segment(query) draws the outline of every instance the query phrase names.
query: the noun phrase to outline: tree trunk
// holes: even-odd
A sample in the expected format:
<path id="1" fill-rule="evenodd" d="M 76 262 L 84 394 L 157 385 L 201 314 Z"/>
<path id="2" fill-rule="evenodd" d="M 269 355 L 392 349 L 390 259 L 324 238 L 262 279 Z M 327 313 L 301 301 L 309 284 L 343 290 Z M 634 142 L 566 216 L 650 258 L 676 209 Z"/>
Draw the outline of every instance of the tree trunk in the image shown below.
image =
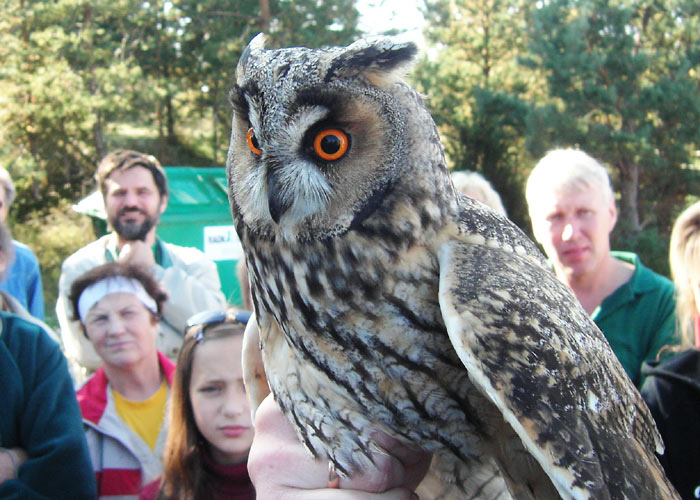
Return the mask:
<path id="1" fill-rule="evenodd" d="M 157 117 L 158 139 L 157 137 L 158 152 L 157 156 L 160 161 L 163 161 L 165 153 L 165 145 L 163 117 L 163 112 L 164 104 L 162 99 L 158 99 L 157 104 Z"/>
<path id="2" fill-rule="evenodd" d="M 270 26 L 271 16 L 269 2 L 269 0 L 259 0 L 260 13 L 261 21 L 261 32 L 266 33 L 268 32 L 269 24 Z"/>
<path id="3" fill-rule="evenodd" d="M 96 150 L 98 158 L 104 158 L 107 154 L 107 148 L 102 125 L 102 120 L 100 111 L 95 110 L 95 122 L 93 126 L 93 135 L 95 143 Z"/>
<path id="4" fill-rule="evenodd" d="M 219 104 L 218 95 L 218 88 L 215 86 L 212 90 L 211 96 L 212 100 L 212 148 L 214 164 L 217 165 L 218 163 L 218 119 L 217 121 L 218 115 Z"/>
<path id="5" fill-rule="evenodd" d="M 629 232 L 629 237 L 643 230 L 640 223 L 638 202 L 639 180 L 639 173 L 640 169 L 638 164 L 629 160 L 624 159 L 619 162 L 618 169 L 620 176 L 620 198 L 618 210 L 619 211 L 618 222 L 624 232 Z"/>
<path id="6" fill-rule="evenodd" d="M 173 104 L 172 99 L 172 95 L 168 93 L 165 102 L 166 112 L 167 134 L 167 143 L 171 145 L 177 144 L 177 138 L 175 132 L 175 118 Z"/>

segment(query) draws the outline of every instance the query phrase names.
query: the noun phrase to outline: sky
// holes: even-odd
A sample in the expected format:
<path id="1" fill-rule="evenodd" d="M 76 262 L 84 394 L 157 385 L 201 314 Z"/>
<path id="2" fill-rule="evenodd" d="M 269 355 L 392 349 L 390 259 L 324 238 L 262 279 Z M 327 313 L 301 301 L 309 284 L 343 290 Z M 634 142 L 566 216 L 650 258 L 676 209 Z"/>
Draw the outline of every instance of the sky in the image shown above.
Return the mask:
<path id="1" fill-rule="evenodd" d="M 371 34 L 376 34 L 391 29 L 396 29 L 405 33 L 405 36 L 422 44 L 421 28 L 423 24 L 423 17 L 418 6 L 419 0 L 358 0 L 357 5 L 360 15 L 359 28 Z"/>

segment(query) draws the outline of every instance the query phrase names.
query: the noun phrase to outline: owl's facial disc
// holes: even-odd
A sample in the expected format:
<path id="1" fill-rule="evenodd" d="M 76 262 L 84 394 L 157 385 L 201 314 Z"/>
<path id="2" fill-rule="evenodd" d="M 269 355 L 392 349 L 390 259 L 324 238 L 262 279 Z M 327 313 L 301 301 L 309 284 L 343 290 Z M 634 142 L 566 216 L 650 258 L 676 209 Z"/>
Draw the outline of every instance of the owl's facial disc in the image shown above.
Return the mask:
<path id="1" fill-rule="evenodd" d="M 257 138 L 257 132 L 252 134 L 249 146 L 263 171 L 269 216 L 275 224 L 291 229 L 307 218 L 325 212 L 334 190 L 327 175 L 330 165 L 339 165 L 350 149 L 350 134 L 344 131 L 342 125 L 328 120 L 329 110 L 321 106 L 302 106 L 294 113 L 287 115 L 287 120 L 278 120 L 285 125 L 275 128 L 275 134 L 262 132 Z"/>
<path id="2" fill-rule="evenodd" d="M 364 79 L 351 82 L 342 80 L 326 85 L 306 87 L 291 92 L 282 85 L 289 82 L 272 82 L 269 89 L 261 90 L 256 84 L 244 82 L 233 89 L 232 96 L 236 119 L 232 165 L 238 180 L 232 193 L 248 225 L 289 237 L 325 237 L 350 230 L 354 221 L 366 219 L 376 210 L 398 162 L 403 142 L 395 138 L 403 123 L 402 114 L 393 107 L 386 91 L 372 86 Z M 298 81 L 286 73 L 292 83 Z"/>
<path id="3" fill-rule="evenodd" d="M 283 216 L 288 213 L 287 223 L 299 223 L 303 218 L 321 211 L 329 201 L 332 187 L 324 173 L 330 165 L 341 160 L 350 151 L 352 137 L 341 128 L 324 120 L 314 125 L 305 133 L 301 143 L 299 160 L 293 162 L 289 165 L 270 161 L 267 173 L 268 204 L 270 215 L 274 222 L 279 224 Z"/>
<path id="4" fill-rule="evenodd" d="M 342 123 L 331 119 L 332 111 L 323 106 L 305 104 L 300 106 L 284 120 L 279 120 L 284 126 L 276 128 L 274 134 L 256 131 L 255 126 L 251 126 L 246 135 L 247 146 L 259 165 L 263 168 L 269 216 L 275 224 L 290 228 L 300 224 L 305 218 L 325 212 L 334 189 L 327 173 L 333 168 L 342 167 L 343 160 L 349 153 L 352 147 L 351 134 Z M 260 120 L 251 120 L 261 127 Z"/>
<path id="5" fill-rule="evenodd" d="M 275 223 L 279 224 L 282 215 L 292 207 L 293 203 L 291 199 L 287 196 L 285 194 L 282 188 L 282 177 L 278 169 L 270 169 L 267 173 L 268 203 L 269 212 L 271 217 Z"/>

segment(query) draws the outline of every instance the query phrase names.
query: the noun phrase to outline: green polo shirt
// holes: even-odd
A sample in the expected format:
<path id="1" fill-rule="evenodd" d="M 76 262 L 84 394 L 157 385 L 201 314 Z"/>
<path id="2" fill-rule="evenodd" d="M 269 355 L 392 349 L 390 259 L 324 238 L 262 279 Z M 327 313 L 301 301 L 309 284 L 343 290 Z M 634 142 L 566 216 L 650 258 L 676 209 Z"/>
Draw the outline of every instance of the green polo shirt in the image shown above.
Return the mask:
<path id="1" fill-rule="evenodd" d="M 612 251 L 613 258 L 635 265 L 635 270 L 630 280 L 604 299 L 601 305 L 594 310 L 591 317 L 604 334 L 628 375 L 636 386 L 640 388 L 642 381 L 640 372 L 642 361 L 655 359 L 662 346 L 679 344 L 679 341 L 675 334 L 675 303 L 673 283 L 667 278 L 656 273 L 643 265 L 635 253 Z"/>

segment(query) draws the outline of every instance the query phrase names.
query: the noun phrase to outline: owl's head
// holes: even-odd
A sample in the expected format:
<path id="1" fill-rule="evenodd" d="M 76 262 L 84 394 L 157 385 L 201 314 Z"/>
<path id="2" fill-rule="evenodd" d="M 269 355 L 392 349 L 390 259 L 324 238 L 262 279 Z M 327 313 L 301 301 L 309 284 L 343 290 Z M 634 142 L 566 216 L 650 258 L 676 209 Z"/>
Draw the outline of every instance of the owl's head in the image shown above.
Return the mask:
<path id="1" fill-rule="evenodd" d="M 399 184 L 413 165 L 430 160 L 432 154 L 424 144 L 434 131 L 433 143 L 437 141 L 433 123 L 419 95 L 401 81 L 401 77 L 415 57 L 417 50 L 414 44 L 387 37 L 360 40 L 347 47 L 330 47 L 318 49 L 296 48 L 265 50 L 262 33 L 252 40 L 239 61 L 236 81 L 231 92 L 233 111 L 232 137 L 227 161 L 230 196 L 234 215 L 252 230 L 264 234 L 277 234 L 287 238 L 324 238 L 342 233 L 373 214 L 384 201 L 385 195 Z"/>

